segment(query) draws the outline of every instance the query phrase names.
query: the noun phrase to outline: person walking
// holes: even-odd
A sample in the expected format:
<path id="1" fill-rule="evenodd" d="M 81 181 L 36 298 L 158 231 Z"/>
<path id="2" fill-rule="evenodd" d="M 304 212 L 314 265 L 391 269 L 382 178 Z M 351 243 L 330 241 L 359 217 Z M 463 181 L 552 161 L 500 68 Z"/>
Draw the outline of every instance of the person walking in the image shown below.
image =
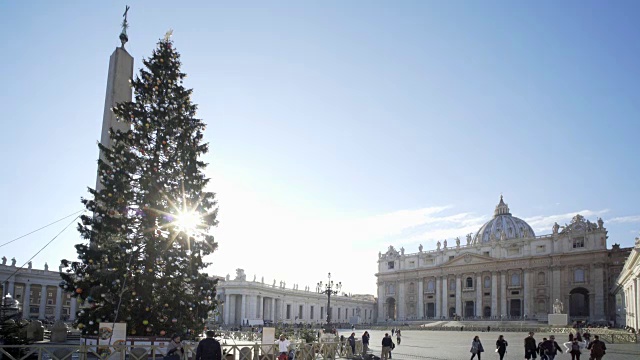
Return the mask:
<path id="1" fill-rule="evenodd" d="M 472 355 L 470 359 L 473 360 L 476 355 L 477 355 L 478 360 L 481 360 L 481 353 L 485 351 L 484 350 L 481 342 L 478 335 L 473 338 L 472 345 L 470 351 Z"/>
<path id="2" fill-rule="evenodd" d="M 536 359 L 536 354 L 538 349 L 538 345 L 536 342 L 535 338 L 533 337 L 534 333 L 529 331 L 529 335 L 524 339 L 524 358 L 527 359 Z"/>
<path id="3" fill-rule="evenodd" d="M 580 360 L 581 351 L 580 348 L 580 344 L 577 339 L 578 338 L 574 338 L 570 345 L 570 349 L 569 353 L 571 354 L 571 359 L 574 360 Z"/>
<path id="4" fill-rule="evenodd" d="M 209 329 L 206 333 L 206 338 L 200 341 L 197 347 L 196 353 L 195 360 L 222 360 L 222 353 L 220 344 L 214 337 L 215 333 Z"/>
<path id="5" fill-rule="evenodd" d="M 397 330 L 396 331 L 397 344 L 400 345 L 401 341 L 401 332 L 399 329 Z"/>
<path id="6" fill-rule="evenodd" d="M 559 346 L 555 340 L 555 336 L 551 335 L 547 341 L 543 342 L 542 347 L 544 352 L 547 357 L 547 360 L 554 360 L 557 353 L 559 350 L 562 354 L 562 350 Z"/>
<path id="7" fill-rule="evenodd" d="M 353 356 L 356 354 L 355 349 L 356 343 L 355 336 L 355 332 L 353 332 L 348 339 L 348 342 L 351 349 L 352 350 L 351 355 Z"/>
<path id="8" fill-rule="evenodd" d="M 381 360 L 386 360 L 390 358 L 390 353 L 393 346 L 393 342 L 391 336 L 387 333 L 386 332 L 384 337 L 383 337 L 381 345 L 382 345 Z"/>
<path id="9" fill-rule="evenodd" d="M 366 355 L 368 351 L 369 345 L 370 336 L 368 332 L 369 331 L 365 331 L 362 336 L 363 350 L 363 355 Z"/>
<path id="10" fill-rule="evenodd" d="M 606 352 L 606 347 L 605 343 L 600 340 L 599 339 L 599 335 L 594 335 L 594 339 L 587 347 L 590 351 L 591 359 L 596 360 L 602 360 L 602 359 Z"/>
<path id="11" fill-rule="evenodd" d="M 496 348 L 498 353 L 500 357 L 498 359 L 503 360 L 508 344 L 503 335 L 499 335 L 498 339 L 496 342 Z"/>

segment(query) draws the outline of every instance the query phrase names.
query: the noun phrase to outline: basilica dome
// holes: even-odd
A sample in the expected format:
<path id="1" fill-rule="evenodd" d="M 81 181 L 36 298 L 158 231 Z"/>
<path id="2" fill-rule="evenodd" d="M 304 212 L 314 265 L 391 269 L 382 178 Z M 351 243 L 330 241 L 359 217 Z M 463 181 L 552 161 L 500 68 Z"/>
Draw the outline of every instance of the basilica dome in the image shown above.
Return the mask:
<path id="1" fill-rule="evenodd" d="M 474 244 L 521 238 L 531 238 L 536 236 L 530 225 L 523 220 L 513 216 L 509 211 L 508 205 L 504 203 L 502 195 L 499 204 L 496 206 L 493 219 L 492 219 L 483 225 L 476 234 L 473 240 Z"/>

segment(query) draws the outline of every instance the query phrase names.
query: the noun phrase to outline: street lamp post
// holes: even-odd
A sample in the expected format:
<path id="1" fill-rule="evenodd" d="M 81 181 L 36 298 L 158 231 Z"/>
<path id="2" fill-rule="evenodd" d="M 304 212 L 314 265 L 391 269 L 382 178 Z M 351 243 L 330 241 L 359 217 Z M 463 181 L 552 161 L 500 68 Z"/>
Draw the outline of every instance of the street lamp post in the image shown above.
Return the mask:
<path id="1" fill-rule="evenodd" d="M 328 280 L 325 285 L 321 280 L 317 285 L 317 292 L 321 294 L 326 294 L 328 299 L 327 308 L 327 328 L 330 328 L 331 320 L 331 308 L 330 303 L 331 295 L 336 295 L 340 292 L 341 288 L 341 281 L 336 284 L 331 280 L 331 273 L 328 273 Z"/>

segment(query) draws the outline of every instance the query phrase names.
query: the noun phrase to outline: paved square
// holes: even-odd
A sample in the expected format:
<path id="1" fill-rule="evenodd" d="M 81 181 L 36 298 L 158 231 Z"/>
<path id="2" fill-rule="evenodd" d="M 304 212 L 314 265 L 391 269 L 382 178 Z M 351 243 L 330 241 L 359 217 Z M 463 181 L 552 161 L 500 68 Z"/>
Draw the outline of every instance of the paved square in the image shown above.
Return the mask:
<path id="1" fill-rule="evenodd" d="M 471 355 L 470 351 L 472 339 L 475 335 L 479 336 L 485 350 L 482 354 L 482 359 L 499 359 L 499 355 L 494 352 L 496 340 L 500 334 L 504 335 L 509 344 L 504 360 L 519 360 L 524 358 L 523 345 L 523 339 L 528 335 L 524 333 L 516 333 L 482 332 L 478 333 L 467 331 L 430 331 L 402 330 L 401 344 L 397 345 L 392 354 L 394 360 L 412 359 L 461 360 L 470 359 Z M 640 359 L 640 344 L 607 344 L 607 354 L 603 359 L 620 360 L 635 360 Z M 371 335 L 370 347 L 373 354 L 380 356 L 382 339 L 385 331 L 368 331 Z M 541 341 L 543 337 L 548 337 L 548 333 L 539 333 L 534 336 L 537 342 Z M 557 355 L 555 359 L 571 359 L 570 354 Z M 556 339 L 566 343 L 565 335 L 556 335 Z M 586 351 L 581 355 L 581 360 L 588 360 L 589 356 Z M 359 336 L 365 331 L 358 329 L 355 333 Z M 351 330 L 344 330 L 341 334 L 350 334 Z M 396 342 L 395 335 L 392 341 Z M 562 346 L 561 342 L 557 342 Z"/>

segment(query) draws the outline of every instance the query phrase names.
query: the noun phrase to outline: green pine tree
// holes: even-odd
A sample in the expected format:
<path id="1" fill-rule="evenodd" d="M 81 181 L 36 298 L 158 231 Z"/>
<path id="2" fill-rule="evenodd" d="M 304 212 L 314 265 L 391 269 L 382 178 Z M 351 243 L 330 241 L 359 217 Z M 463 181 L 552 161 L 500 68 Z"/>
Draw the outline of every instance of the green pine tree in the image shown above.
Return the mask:
<path id="1" fill-rule="evenodd" d="M 183 88 L 184 73 L 180 72 L 180 57 L 173 47 L 172 40 L 160 40 L 150 59 L 143 60 L 144 66 L 132 84 L 136 101 L 121 103 L 112 109 L 117 119 L 131 125 L 128 132 L 111 131 L 112 148 L 99 145 L 102 155 L 97 165 L 102 190 L 88 189 L 94 199 L 82 199 L 83 205 L 93 214 L 82 216 L 78 229 L 86 243 L 76 245 L 78 261 L 61 260 L 63 267 L 61 287 L 72 294 L 81 303 L 75 324 L 85 334 L 98 335 L 98 322 L 126 322 L 128 334 L 142 336 L 184 333 L 188 330 L 201 331 L 209 312 L 215 310 L 216 283 L 200 271 L 209 264 L 202 261 L 203 257 L 213 252 L 217 246 L 208 230 L 216 225 L 217 205 L 214 193 L 203 191 L 209 180 L 203 173 L 206 164 L 198 159 L 209 150 L 203 140 L 204 122 L 196 117 L 196 105 L 190 101 L 192 90 Z"/>

